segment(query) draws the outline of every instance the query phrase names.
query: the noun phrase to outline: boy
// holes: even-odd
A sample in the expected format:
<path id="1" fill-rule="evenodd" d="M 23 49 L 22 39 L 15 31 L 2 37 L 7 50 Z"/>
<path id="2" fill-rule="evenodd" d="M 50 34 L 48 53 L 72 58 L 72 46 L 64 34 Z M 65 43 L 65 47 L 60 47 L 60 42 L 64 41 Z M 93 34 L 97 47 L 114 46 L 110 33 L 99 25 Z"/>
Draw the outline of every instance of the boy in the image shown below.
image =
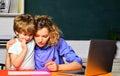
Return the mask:
<path id="1" fill-rule="evenodd" d="M 15 17 L 14 20 L 14 26 L 13 28 L 16 35 L 15 42 L 13 45 L 11 45 L 9 49 L 7 49 L 8 51 L 8 53 L 10 57 L 9 59 L 7 56 L 6 61 L 6 68 L 9 70 L 34 70 L 34 48 L 35 44 L 33 39 L 33 35 L 35 30 L 34 21 L 33 17 L 29 14 L 23 14 L 25 15 L 20 15 Z M 9 60 L 11 65 L 7 64 L 9 63 Z"/>

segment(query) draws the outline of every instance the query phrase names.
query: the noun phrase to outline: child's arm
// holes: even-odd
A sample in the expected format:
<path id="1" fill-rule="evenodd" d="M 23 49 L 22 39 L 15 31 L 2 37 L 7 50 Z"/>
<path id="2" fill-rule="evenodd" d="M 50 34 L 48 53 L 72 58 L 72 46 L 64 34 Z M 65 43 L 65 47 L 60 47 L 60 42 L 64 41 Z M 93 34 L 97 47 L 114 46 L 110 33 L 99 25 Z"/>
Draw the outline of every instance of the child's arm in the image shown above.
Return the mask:
<path id="1" fill-rule="evenodd" d="M 20 69 L 19 68 L 21 65 L 24 59 L 27 52 L 27 46 L 25 41 L 22 41 L 21 45 L 22 49 L 21 53 L 18 55 L 11 53 L 10 55 L 11 61 L 13 65 L 16 69 Z"/>
<path id="2" fill-rule="evenodd" d="M 19 55 L 11 54 L 10 55 L 11 61 L 13 65 L 16 69 L 20 69 L 19 68 L 21 65 L 25 57 L 27 50 L 22 50 L 20 54 Z"/>

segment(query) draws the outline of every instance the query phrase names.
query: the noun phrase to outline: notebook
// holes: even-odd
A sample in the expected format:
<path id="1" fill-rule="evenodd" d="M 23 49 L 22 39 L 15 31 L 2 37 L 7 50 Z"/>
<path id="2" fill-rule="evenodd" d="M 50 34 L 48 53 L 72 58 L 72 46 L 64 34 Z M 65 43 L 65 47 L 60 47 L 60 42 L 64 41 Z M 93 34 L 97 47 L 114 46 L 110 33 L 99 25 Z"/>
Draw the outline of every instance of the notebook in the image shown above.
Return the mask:
<path id="1" fill-rule="evenodd" d="M 22 71 L 23 70 L 19 71 L 14 71 L 10 70 L 12 71 L 8 71 L 8 76 L 52 76 L 52 74 L 50 72 L 46 71 L 26 71 L 28 70 Z"/>
<path id="2" fill-rule="evenodd" d="M 75 71 L 61 72 L 64 74 L 66 73 L 69 74 L 67 73 L 72 74 L 78 74 L 81 76 L 93 76 L 100 75 L 108 73 L 112 71 L 113 60 L 115 56 L 117 48 L 116 45 L 116 41 L 114 40 L 91 40 L 89 48 L 89 51 L 87 61 L 85 72 L 84 74 L 86 75 L 81 75 L 82 74 L 84 73 L 80 70 Z"/>

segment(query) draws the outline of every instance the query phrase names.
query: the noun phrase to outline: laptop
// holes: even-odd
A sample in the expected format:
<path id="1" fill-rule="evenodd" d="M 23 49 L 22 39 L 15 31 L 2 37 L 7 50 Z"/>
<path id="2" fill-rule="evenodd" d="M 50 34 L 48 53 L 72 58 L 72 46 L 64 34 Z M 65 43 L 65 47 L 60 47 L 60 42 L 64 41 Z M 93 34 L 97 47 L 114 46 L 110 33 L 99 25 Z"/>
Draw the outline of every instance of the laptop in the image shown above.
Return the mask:
<path id="1" fill-rule="evenodd" d="M 79 76 L 93 76 L 100 75 L 108 73 L 112 71 L 113 60 L 115 56 L 117 48 L 116 45 L 116 41 L 114 40 L 91 40 L 89 48 L 89 51 L 87 61 L 85 72 L 84 74 L 82 70 L 72 71 L 62 72 L 62 74 L 79 74 Z M 85 75 L 80 75 L 83 74 Z"/>

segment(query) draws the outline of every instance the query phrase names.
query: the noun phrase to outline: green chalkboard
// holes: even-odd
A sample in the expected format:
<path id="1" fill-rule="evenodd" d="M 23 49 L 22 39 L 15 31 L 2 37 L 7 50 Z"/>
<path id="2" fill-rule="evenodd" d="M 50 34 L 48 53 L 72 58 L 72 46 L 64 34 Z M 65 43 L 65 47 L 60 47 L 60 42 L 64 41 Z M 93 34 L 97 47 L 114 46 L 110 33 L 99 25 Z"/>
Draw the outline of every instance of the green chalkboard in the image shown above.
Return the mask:
<path id="1" fill-rule="evenodd" d="M 120 32 L 120 0 L 25 0 L 25 12 L 28 13 L 32 14 L 33 16 L 38 15 L 47 15 L 51 16 L 56 23 L 57 23 L 59 28 L 63 31 L 64 37 L 65 39 L 70 40 L 81 40 L 98 39 L 106 39 L 111 38 L 116 39 L 116 32 L 118 36 Z M 110 37 L 113 36 L 115 37 Z"/>

